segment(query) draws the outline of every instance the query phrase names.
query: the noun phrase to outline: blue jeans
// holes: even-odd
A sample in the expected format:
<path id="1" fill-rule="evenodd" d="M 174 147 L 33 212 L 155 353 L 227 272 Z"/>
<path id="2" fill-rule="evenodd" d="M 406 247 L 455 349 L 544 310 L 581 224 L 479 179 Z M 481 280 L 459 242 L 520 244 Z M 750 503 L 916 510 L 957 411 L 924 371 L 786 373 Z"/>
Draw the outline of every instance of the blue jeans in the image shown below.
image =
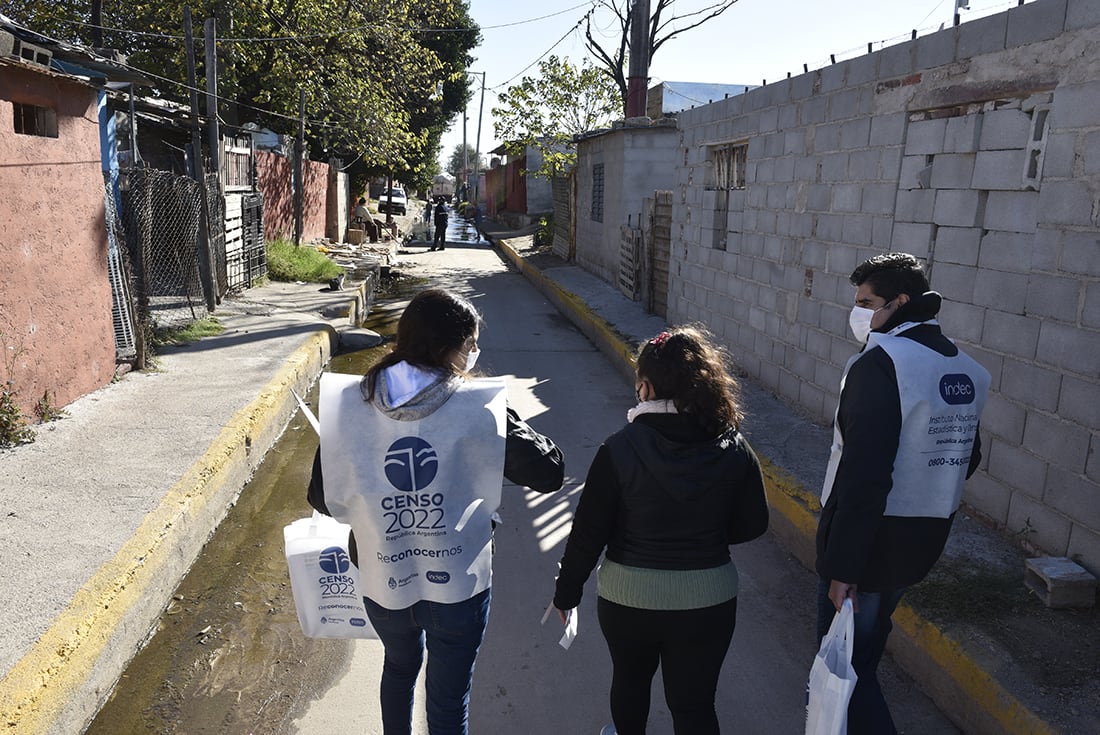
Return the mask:
<path id="1" fill-rule="evenodd" d="M 389 610 L 364 597 L 368 615 L 384 647 L 384 663 L 380 691 L 384 735 L 410 735 L 415 683 L 422 665 L 426 643 L 428 655 L 426 678 L 426 712 L 430 735 L 467 735 L 469 700 L 476 657 L 484 636 L 490 606 L 491 588 L 467 600 L 450 604 L 422 601 L 402 610 Z"/>
<path id="2" fill-rule="evenodd" d="M 887 638 L 892 629 L 891 616 L 906 589 L 901 588 L 869 592 L 857 591 L 859 610 L 854 617 L 854 642 L 852 663 L 858 678 L 848 709 L 848 735 L 896 735 L 897 731 L 882 692 L 877 676 L 877 668 L 884 652 Z M 828 596 L 830 580 L 819 577 L 818 594 L 817 635 L 819 646 L 837 611 Z"/>

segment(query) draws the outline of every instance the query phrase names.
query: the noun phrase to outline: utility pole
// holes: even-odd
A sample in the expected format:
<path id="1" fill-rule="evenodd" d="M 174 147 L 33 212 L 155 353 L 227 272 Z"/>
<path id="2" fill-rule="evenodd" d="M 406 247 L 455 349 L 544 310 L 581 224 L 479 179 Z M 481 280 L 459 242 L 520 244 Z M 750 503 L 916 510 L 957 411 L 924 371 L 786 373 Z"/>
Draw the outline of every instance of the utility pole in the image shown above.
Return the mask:
<path id="1" fill-rule="evenodd" d="M 218 85 L 216 47 L 216 18 L 207 18 L 204 25 L 205 44 L 206 92 L 205 108 L 208 121 L 208 129 L 211 171 L 217 175 L 220 171 L 220 155 L 221 151 L 217 96 Z"/>
<path id="2" fill-rule="evenodd" d="M 480 138 L 484 104 L 485 84 L 485 72 L 480 72 L 481 78 L 481 96 L 479 108 L 479 114 L 475 146 L 475 179 L 473 203 L 475 207 L 479 206 L 480 164 Z"/>
<path id="3" fill-rule="evenodd" d="M 203 168 L 201 134 L 198 107 L 198 94 L 196 78 L 194 44 L 190 6 L 184 6 L 184 19 L 185 43 L 188 83 L 190 95 L 190 109 L 193 121 L 191 148 L 191 176 L 199 185 L 201 199 L 200 208 L 200 220 L 197 247 L 199 273 L 207 311 L 214 312 L 216 304 L 216 291 L 213 281 L 213 272 L 208 233 L 209 229 L 209 204 L 206 192 L 205 177 Z"/>
<path id="4" fill-rule="evenodd" d="M 303 87 L 300 91 L 300 106 L 298 135 L 295 142 L 295 150 L 293 170 L 293 178 L 295 185 L 294 210 L 294 243 L 296 247 L 300 245 L 302 236 L 303 226 L 304 193 L 303 168 L 304 143 L 305 127 L 305 92 Z"/>
<path id="5" fill-rule="evenodd" d="M 626 111 L 627 118 L 645 116 L 648 78 L 649 50 L 649 40 L 648 36 L 650 16 L 650 7 L 649 0 L 635 0 L 631 10 L 630 27 L 630 51 Z"/>

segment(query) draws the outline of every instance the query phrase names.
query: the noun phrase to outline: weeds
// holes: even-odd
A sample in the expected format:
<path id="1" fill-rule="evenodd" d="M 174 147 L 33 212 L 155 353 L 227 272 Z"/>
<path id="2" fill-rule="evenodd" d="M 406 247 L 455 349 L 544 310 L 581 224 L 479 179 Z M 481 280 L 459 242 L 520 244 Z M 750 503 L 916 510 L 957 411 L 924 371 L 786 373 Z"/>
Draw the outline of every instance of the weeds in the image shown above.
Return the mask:
<path id="1" fill-rule="evenodd" d="M 292 282 L 296 281 L 325 283 L 346 271 L 322 253 L 310 246 L 294 246 L 289 240 L 279 239 L 267 242 L 267 258 L 268 276 L 271 280 Z"/>
<path id="2" fill-rule="evenodd" d="M 224 332 L 224 327 L 215 317 L 208 317 L 191 322 L 183 327 L 157 329 L 153 330 L 152 337 L 150 343 L 154 348 L 169 345 L 181 345 L 196 341 L 209 336 L 215 336 Z"/>
<path id="3" fill-rule="evenodd" d="M 0 392 L 0 447 L 6 448 L 31 442 L 35 439 L 35 434 L 26 424 L 26 420 L 15 399 L 16 392 L 12 381 L 7 381 L 4 388 Z"/>
<path id="4" fill-rule="evenodd" d="M 50 397 L 50 391 L 47 389 L 34 407 L 34 413 L 40 422 L 44 423 L 57 420 L 69 416 L 66 411 L 54 405 Z"/>

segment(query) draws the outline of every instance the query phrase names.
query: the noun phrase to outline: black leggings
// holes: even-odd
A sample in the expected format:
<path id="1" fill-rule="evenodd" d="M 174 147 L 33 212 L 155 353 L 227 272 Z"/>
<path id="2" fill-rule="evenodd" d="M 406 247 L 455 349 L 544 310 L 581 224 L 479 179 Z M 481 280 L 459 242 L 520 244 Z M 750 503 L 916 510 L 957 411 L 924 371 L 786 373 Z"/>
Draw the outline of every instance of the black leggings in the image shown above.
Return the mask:
<path id="1" fill-rule="evenodd" d="M 610 695 L 611 712 L 618 735 L 644 735 L 649 712 L 651 681 L 660 663 L 666 701 L 672 715 L 675 735 L 718 735 L 719 728 L 714 706 L 717 685 L 722 665 L 731 641 L 736 621 L 737 598 L 716 606 L 689 610 L 650 610 L 626 607 L 598 597 L 598 619 L 613 662 L 613 677 Z"/>

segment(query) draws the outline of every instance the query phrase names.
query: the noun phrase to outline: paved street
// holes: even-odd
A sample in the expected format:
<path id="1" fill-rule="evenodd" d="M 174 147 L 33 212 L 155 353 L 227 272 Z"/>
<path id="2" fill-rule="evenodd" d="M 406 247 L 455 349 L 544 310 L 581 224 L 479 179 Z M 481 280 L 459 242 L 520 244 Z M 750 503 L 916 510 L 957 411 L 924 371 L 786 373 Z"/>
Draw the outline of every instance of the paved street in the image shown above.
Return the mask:
<path id="1" fill-rule="evenodd" d="M 537 429 L 555 438 L 566 454 L 566 486 L 560 493 L 546 497 L 507 485 L 501 513 L 506 524 L 497 529 L 492 615 L 476 672 L 471 709 L 471 732 L 492 735 L 521 731 L 535 735 L 597 733 L 609 720 L 607 699 L 611 665 L 596 622 L 593 579 L 580 608 L 580 635 L 568 652 L 556 645 L 562 629 L 554 620 L 541 627 L 538 622 L 551 598 L 556 567 L 587 467 L 601 441 L 622 424 L 633 401 L 632 388 L 609 361 L 518 273 L 506 267 L 497 252 L 484 245 L 451 243 L 445 251 L 404 256 L 410 273 L 459 291 L 473 300 L 484 316 L 479 367 L 492 374 L 509 376 L 509 402 Z M 813 576 L 768 536 L 733 550 L 742 579 L 738 625 L 720 686 L 717 710 L 727 732 L 771 734 L 802 732 L 805 680 L 813 653 Z M 328 691 L 319 692 L 295 723 L 302 735 L 328 735 L 335 732 L 381 733 L 376 691 L 381 665 L 381 646 L 375 641 L 354 642 L 345 671 Z M 884 668 L 891 701 L 906 732 L 933 735 L 957 732 L 924 696 L 889 663 Z M 656 680 L 650 733 L 670 733 L 672 724 Z M 422 698 L 418 702 L 419 732 L 424 732 Z"/>

